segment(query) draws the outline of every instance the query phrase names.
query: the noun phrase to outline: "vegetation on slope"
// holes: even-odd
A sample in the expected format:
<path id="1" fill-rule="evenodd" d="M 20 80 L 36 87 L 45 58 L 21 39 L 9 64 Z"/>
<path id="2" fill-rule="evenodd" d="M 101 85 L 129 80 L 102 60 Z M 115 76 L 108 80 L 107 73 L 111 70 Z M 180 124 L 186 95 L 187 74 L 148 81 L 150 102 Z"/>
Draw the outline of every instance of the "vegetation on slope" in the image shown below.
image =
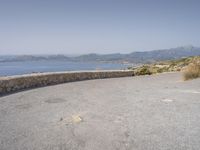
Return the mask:
<path id="1" fill-rule="evenodd" d="M 183 71 L 184 73 L 184 79 L 186 80 L 194 78 L 200 77 L 200 56 L 196 56 L 194 57 L 189 57 L 176 60 L 173 60 L 160 62 L 153 64 L 148 64 L 135 68 L 128 68 L 134 70 L 134 74 L 137 75 L 149 75 L 159 73 L 168 72 L 179 71 Z"/>

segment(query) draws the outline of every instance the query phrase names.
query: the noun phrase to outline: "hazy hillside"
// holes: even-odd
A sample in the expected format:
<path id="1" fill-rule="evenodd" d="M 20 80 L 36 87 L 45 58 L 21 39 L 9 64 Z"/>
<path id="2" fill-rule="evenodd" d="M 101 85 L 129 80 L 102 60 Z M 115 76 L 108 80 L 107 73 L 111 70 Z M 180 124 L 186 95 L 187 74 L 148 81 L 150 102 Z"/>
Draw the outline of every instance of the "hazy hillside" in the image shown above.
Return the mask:
<path id="1" fill-rule="evenodd" d="M 156 50 L 141 52 L 133 52 L 129 54 L 116 54 L 102 55 L 92 54 L 88 55 L 84 55 L 74 58 L 77 60 L 82 60 L 86 61 L 88 60 L 92 60 L 97 61 L 95 60 L 102 61 L 112 61 L 125 62 L 125 61 L 133 63 L 150 63 L 158 61 L 167 60 L 171 60 L 180 58 L 184 57 L 195 56 L 200 55 L 200 48 L 191 46 L 186 46 L 184 47 L 179 47 L 170 49 Z"/>
<path id="2" fill-rule="evenodd" d="M 194 56 L 200 55 L 200 48 L 191 46 L 185 46 L 183 47 L 172 48 L 170 49 L 156 50 L 140 52 L 133 52 L 129 54 L 119 54 L 121 53 L 109 54 L 102 55 L 96 54 L 92 54 L 82 55 L 74 57 L 70 57 L 65 55 L 54 55 L 40 56 L 32 55 L 12 56 L 5 56 L 7 57 L 0 56 L 0 62 L 17 61 L 25 61 L 30 60 L 34 61 L 41 60 L 54 60 L 73 61 L 84 61 L 84 62 L 88 61 L 92 61 L 99 62 L 97 61 L 117 62 L 122 63 L 126 62 L 131 63 L 150 63 L 158 61 L 167 60 L 171 60 L 185 57 Z"/>

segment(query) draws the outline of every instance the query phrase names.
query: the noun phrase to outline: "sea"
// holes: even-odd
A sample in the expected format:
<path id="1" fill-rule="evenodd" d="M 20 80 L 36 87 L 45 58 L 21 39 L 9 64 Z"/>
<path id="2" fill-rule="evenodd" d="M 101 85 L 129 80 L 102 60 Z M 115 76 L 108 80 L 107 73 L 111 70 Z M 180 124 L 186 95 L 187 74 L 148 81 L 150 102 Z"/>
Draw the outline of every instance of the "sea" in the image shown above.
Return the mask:
<path id="1" fill-rule="evenodd" d="M 53 60 L 41 60 L 37 61 L 26 61 L 6 62 L 0 62 L 0 76 L 7 76 L 18 75 L 34 73 L 52 72 L 67 71 L 75 71 L 94 70 L 113 70 L 126 69 L 131 65 L 129 64 L 118 63 L 98 62 L 76 62 Z"/>

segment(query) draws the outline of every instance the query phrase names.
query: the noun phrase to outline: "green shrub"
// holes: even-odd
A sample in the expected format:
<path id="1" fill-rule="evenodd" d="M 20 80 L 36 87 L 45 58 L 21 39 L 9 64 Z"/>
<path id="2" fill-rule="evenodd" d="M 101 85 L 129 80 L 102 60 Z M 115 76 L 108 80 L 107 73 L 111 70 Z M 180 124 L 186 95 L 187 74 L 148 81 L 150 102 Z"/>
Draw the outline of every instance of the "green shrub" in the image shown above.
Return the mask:
<path id="1" fill-rule="evenodd" d="M 157 73 L 169 72 L 169 68 L 167 67 L 162 67 L 164 68 L 159 68 L 157 69 Z"/>
<path id="2" fill-rule="evenodd" d="M 135 71 L 135 75 L 151 75 L 152 73 L 149 68 L 148 66 L 142 66 L 142 67 L 138 69 Z"/>

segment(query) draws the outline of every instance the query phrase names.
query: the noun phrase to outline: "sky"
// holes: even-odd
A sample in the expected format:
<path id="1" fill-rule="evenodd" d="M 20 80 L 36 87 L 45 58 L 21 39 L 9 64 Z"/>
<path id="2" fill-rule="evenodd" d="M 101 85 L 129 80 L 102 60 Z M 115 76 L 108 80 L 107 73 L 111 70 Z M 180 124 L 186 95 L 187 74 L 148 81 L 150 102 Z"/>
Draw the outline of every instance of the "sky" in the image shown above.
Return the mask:
<path id="1" fill-rule="evenodd" d="M 0 55 L 11 54 L 74 54 L 97 53 L 127 53 L 137 51 L 144 51 L 158 49 L 163 49 L 187 45 L 200 46 L 200 0 L 0 0 Z"/>

